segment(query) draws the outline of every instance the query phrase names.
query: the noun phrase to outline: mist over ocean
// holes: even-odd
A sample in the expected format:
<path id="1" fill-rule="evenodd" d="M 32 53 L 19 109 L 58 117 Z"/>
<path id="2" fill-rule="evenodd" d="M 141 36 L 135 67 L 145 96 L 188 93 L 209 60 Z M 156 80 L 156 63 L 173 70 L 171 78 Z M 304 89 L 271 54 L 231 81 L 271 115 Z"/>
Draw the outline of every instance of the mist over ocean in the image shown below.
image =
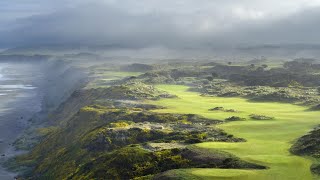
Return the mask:
<path id="1" fill-rule="evenodd" d="M 58 60 L 52 61 L 48 61 L 44 58 L 36 61 L 12 62 L 8 61 L 4 62 L 0 62 L 0 164 L 9 158 L 23 152 L 16 150 L 13 144 L 19 138 L 34 124 L 46 119 L 48 111 L 55 109 L 78 88 L 86 81 L 86 73 L 85 73 L 79 69 L 71 67 L 70 64 Z M 9 172 L 0 165 L 0 180 L 12 180 L 16 175 Z"/>
<path id="2" fill-rule="evenodd" d="M 36 69 L 32 69 L 33 65 L 26 63 L 0 63 L 0 158 L 1 162 L 5 160 L 18 152 L 14 151 L 12 144 L 15 140 L 26 128 L 28 124 L 29 120 L 33 114 L 41 110 L 41 93 L 35 85 L 37 80 L 41 80 L 42 73 Z M 0 167 L 0 179 L 3 180 L 9 179 L 13 179 L 14 174 L 9 173 Z"/>

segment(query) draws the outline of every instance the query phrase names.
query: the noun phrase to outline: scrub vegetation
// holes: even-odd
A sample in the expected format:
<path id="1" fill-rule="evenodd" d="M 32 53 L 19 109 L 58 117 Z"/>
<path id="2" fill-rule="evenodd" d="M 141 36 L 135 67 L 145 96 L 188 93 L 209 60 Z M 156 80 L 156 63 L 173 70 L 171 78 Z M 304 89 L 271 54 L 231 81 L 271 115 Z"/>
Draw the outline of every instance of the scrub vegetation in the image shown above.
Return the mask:
<path id="1" fill-rule="evenodd" d="M 258 180 L 281 179 L 296 180 L 317 178 L 320 171 L 318 162 L 320 149 L 318 141 L 320 135 L 318 127 L 312 131 L 319 123 L 320 85 L 320 67 L 316 62 L 299 59 L 279 65 L 265 64 L 256 62 L 240 63 L 236 64 L 228 63 L 209 62 L 160 64 L 102 65 L 89 67 L 89 80 L 84 87 L 73 92 L 69 98 L 56 109 L 50 112 L 49 117 L 29 136 L 18 139 L 15 144 L 17 148 L 29 150 L 26 154 L 21 155 L 6 163 L 6 167 L 20 172 L 19 179 L 221 179 Z"/>

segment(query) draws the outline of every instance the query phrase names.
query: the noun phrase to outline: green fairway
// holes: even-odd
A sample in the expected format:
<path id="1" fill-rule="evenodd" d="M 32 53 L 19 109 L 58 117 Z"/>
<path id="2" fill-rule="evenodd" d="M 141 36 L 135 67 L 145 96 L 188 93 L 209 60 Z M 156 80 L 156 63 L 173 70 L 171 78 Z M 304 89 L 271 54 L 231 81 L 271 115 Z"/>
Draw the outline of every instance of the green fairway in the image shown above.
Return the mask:
<path id="1" fill-rule="evenodd" d="M 288 151 L 295 139 L 299 138 L 320 123 L 320 113 L 313 111 L 307 111 L 307 107 L 303 107 L 289 104 L 281 103 L 251 102 L 243 98 L 204 97 L 194 92 L 188 92 L 186 86 L 164 85 L 157 85 L 158 88 L 178 96 L 178 98 L 170 99 L 162 99 L 158 101 L 149 101 L 153 104 L 167 107 L 167 109 L 155 110 L 158 112 L 185 113 L 198 114 L 208 118 L 217 119 L 222 120 L 231 116 L 238 116 L 248 119 L 244 121 L 236 121 L 223 124 L 218 126 L 227 132 L 241 138 L 245 138 L 248 142 L 240 143 L 208 142 L 197 144 L 198 147 L 212 149 L 218 149 L 229 152 L 245 160 L 270 167 L 265 170 L 248 170 L 226 169 L 199 169 L 177 170 L 176 174 L 193 177 L 197 177 L 197 179 L 224 179 L 277 180 L 301 180 L 316 179 L 309 170 L 313 160 L 306 158 L 293 155 Z M 255 114 L 275 117 L 273 120 L 254 120 L 249 118 L 249 114 Z M 239 112 L 208 111 L 208 109 L 219 106 L 228 109 L 234 109 Z"/>

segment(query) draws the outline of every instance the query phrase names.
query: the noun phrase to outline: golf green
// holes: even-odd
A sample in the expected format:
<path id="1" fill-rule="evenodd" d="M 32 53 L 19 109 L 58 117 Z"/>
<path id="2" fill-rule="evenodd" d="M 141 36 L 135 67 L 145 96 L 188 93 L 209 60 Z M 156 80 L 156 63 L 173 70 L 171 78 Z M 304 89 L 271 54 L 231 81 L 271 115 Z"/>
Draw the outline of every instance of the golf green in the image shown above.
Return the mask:
<path id="1" fill-rule="evenodd" d="M 186 177 L 195 177 L 198 179 L 211 179 L 268 180 L 306 180 L 319 178 L 311 174 L 310 169 L 313 159 L 293 155 L 288 151 L 296 139 L 307 133 L 314 127 L 320 123 L 320 112 L 310 111 L 305 107 L 283 103 L 269 102 L 252 102 L 243 98 L 205 97 L 195 92 L 191 92 L 187 91 L 188 87 L 184 86 L 170 85 L 158 85 L 157 88 L 178 96 L 177 98 L 167 99 L 163 99 L 156 101 L 150 101 L 147 103 L 168 107 L 164 109 L 155 110 L 158 112 L 181 113 L 199 114 L 207 118 L 222 120 L 232 116 L 238 116 L 248 119 L 243 121 L 235 121 L 219 125 L 219 128 L 224 129 L 227 133 L 232 134 L 237 137 L 245 138 L 247 142 L 238 143 L 218 142 L 209 142 L 197 144 L 198 147 L 210 149 L 219 149 L 233 154 L 244 160 L 267 166 L 267 170 L 251 170 L 229 169 L 198 169 L 176 170 L 176 174 Z M 250 114 L 255 114 L 275 117 L 271 120 L 254 120 L 249 117 Z M 233 109 L 238 112 L 210 111 L 208 110 L 215 107 L 223 107 L 226 109 Z"/>

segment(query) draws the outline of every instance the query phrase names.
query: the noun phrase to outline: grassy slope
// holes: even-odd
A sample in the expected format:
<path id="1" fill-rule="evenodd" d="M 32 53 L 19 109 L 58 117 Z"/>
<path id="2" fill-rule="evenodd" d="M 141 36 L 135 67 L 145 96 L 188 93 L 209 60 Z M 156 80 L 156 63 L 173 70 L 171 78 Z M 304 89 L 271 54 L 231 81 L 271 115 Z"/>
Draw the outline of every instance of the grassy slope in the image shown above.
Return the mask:
<path id="1" fill-rule="evenodd" d="M 233 135 L 247 139 L 248 141 L 244 143 L 224 143 L 210 142 L 198 144 L 199 147 L 211 149 L 220 149 L 231 153 L 245 160 L 270 167 L 268 170 L 240 170 L 202 169 L 176 170 L 175 173 L 186 177 L 194 177 L 208 179 L 247 179 L 258 180 L 268 179 L 291 180 L 295 179 L 300 180 L 306 180 L 315 178 L 311 173 L 309 168 L 312 163 L 312 160 L 297 156 L 291 155 L 288 151 L 295 139 L 305 134 L 320 122 L 319 118 L 320 112 L 307 111 L 307 108 L 299 106 L 281 103 L 264 103 L 250 102 L 242 98 L 201 97 L 199 94 L 192 92 L 187 92 L 187 86 L 159 85 L 158 88 L 166 91 L 171 94 L 175 94 L 180 98 L 172 99 L 163 99 L 159 101 L 150 101 L 150 103 L 168 107 L 168 109 L 156 110 L 159 112 L 182 113 L 192 113 L 201 115 L 208 118 L 223 119 L 234 115 L 246 118 L 250 120 L 232 122 L 219 126 L 224 130 Z M 276 117 L 274 120 L 251 120 L 247 117 L 252 113 Z M 207 111 L 212 107 L 221 106 L 228 109 L 234 109 L 240 111 L 239 113 Z"/>
<path id="2" fill-rule="evenodd" d="M 108 84 L 106 83 L 110 83 L 112 81 L 121 79 L 126 77 L 133 76 L 137 76 L 142 74 L 143 73 L 136 72 L 132 72 L 116 71 L 105 70 L 102 68 L 103 69 L 98 69 L 89 77 L 95 79 L 93 80 L 87 85 L 86 89 L 104 87 L 108 87 Z"/>

